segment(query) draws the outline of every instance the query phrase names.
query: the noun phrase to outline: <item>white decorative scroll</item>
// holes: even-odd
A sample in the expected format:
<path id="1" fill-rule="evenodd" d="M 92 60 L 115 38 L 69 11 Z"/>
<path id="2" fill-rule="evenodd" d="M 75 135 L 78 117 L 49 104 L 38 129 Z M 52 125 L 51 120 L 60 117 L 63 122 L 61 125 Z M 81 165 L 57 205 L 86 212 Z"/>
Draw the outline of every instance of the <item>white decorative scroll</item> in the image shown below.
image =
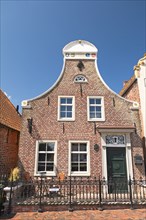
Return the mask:
<path id="1" fill-rule="evenodd" d="M 80 82 L 78 83 L 83 82 L 81 83 L 87 82 L 87 80 L 85 76 L 81 75 L 77 75 L 74 79 L 74 82 Z"/>
<path id="2" fill-rule="evenodd" d="M 124 135 L 107 135 L 106 138 L 106 144 L 118 145 L 125 144 L 125 139 Z"/>

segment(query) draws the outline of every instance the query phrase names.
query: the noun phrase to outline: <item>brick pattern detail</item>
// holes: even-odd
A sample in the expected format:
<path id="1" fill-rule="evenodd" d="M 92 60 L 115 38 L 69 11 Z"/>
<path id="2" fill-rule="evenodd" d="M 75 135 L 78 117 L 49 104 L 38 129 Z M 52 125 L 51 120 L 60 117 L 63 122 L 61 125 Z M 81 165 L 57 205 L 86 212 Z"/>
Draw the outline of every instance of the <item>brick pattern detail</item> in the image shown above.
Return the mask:
<path id="1" fill-rule="evenodd" d="M 20 114 L 18 114 L 15 108 L 8 98 L 7 97 L 2 91 L 0 88 L 0 124 L 2 124 L 15 130 L 20 131 L 21 127 L 21 118 Z"/>
<path id="2" fill-rule="evenodd" d="M 100 133 L 94 131 L 94 123 L 87 121 L 87 96 L 104 96 L 105 112 L 105 121 L 101 122 L 96 122 L 96 126 L 133 126 L 134 123 L 139 123 L 138 113 L 130 109 L 132 103 L 121 98 L 113 93 L 103 84 L 98 75 L 95 68 L 95 61 L 91 60 L 82 60 L 85 67 L 81 73 L 77 66 L 79 60 L 67 60 L 65 66 L 63 76 L 54 89 L 38 99 L 30 101 L 31 109 L 23 109 L 22 126 L 22 130 L 20 139 L 19 164 L 23 170 L 30 172 L 31 175 L 34 175 L 35 158 L 36 150 L 36 140 L 57 140 L 57 166 L 58 172 L 63 172 L 68 176 L 68 140 L 85 140 L 90 141 L 90 164 L 91 176 L 101 176 L 102 172 L 101 137 Z M 69 96 L 75 96 L 75 121 L 71 122 L 65 122 L 57 121 L 58 107 L 58 96 L 62 95 Z M 143 157 L 142 150 L 142 146 L 140 136 L 140 129 L 137 129 L 137 133 L 133 133 L 131 137 L 133 138 L 132 144 L 133 152 L 133 157 L 138 151 Z M 82 83 L 82 94 L 80 88 L 80 84 L 74 82 L 74 77 L 78 74 L 82 74 L 88 79 L 88 83 Z M 138 178 L 144 174 L 144 168 L 142 165 L 140 170 L 135 168 L 134 162 L 133 164 L 134 168 L 134 175 Z M 33 118 L 32 134 L 29 134 L 27 120 L 27 119 L 31 117 Z M 98 152 L 94 151 L 94 144 L 99 143 L 100 148 Z M 50 101 L 48 106 L 48 97 Z M 63 125 L 64 127 L 64 134 L 63 131 Z M 114 105 L 113 102 L 113 97 L 114 99 Z"/>
<path id="3" fill-rule="evenodd" d="M 12 169 L 17 166 L 18 158 L 18 150 L 19 136 L 19 132 L 17 131 L 2 125 L 0 125 L 0 175 L 3 174 L 9 174 L 11 170 Z"/>
<path id="4" fill-rule="evenodd" d="M 21 117 L 19 113 L 18 113 L 13 105 L 7 97 L 2 91 L 0 88 L 0 175 L 3 174 L 9 174 L 11 170 L 12 169 L 17 166 L 18 158 L 18 151 L 19 139 L 21 123 Z"/>
<path id="5" fill-rule="evenodd" d="M 145 166 L 146 168 L 146 148 L 145 143 L 144 132 L 143 128 L 144 128 L 142 115 L 140 102 L 140 98 L 138 84 L 136 78 L 134 82 L 128 89 L 127 87 L 127 89 L 123 94 L 122 96 L 127 99 L 138 102 L 140 106 L 139 108 L 140 110 L 139 109 L 139 114 L 137 116 L 137 125 L 138 123 L 140 127 L 139 128 L 139 132 L 140 136 L 139 139 L 142 140 L 143 152 L 144 156 Z M 140 121 L 139 119 L 140 117 Z M 138 122 L 139 120 L 139 124 Z"/>

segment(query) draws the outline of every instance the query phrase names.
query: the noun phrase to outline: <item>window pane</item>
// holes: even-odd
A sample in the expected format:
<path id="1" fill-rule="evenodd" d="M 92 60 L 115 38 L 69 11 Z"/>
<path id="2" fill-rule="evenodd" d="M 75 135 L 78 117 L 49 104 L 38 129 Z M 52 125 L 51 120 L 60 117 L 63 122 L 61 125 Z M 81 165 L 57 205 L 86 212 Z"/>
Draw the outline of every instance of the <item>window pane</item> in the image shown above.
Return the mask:
<path id="1" fill-rule="evenodd" d="M 47 161 L 54 161 L 54 154 L 47 154 Z"/>
<path id="2" fill-rule="evenodd" d="M 65 104 L 66 102 L 66 98 L 61 98 L 60 101 L 61 104 Z"/>
<path id="3" fill-rule="evenodd" d="M 72 163 L 71 166 L 71 171 L 79 171 L 78 168 L 78 163 Z"/>
<path id="4" fill-rule="evenodd" d="M 72 112 L 67 112 L 67 118 L 72 118 Z"/>
<path id="5" fill-rule="evenodd" d="M 78 151 L 78 143 L 72 143 L 71 147 L 71 151 Z"/>
<path id="6" fill-rule="evenodd" d="M 99 105 L 97 108 L 96 106 L 96 111 L 99 112 L 101 112 L 101 107 Z"/>
<path id="7" fill-rule="evenodd" d="M 53 171 L 54 169 L 54 164 L 52 163 L 47 163 L 46 170 L 47 171 Z"/>
<path id="8" fill-rule="evenodd" d="M 81 165 L 80 163 L 80 171 L 87 171 L 87 164 L 86 163 L 82 163 Z"/>
<path id="9" fill-rule="evenodd" d="M 81 143 L 80 146 L 80 151 L 86 151 L 86 143 Z"/>
<path id="10" fill-rule="evenodd" d="M 90 106 L 90 112 L 94 112 L 95 111 L 95 107 L 94 106 Z"/>
<path id="11" fill-rule="evenodd" d="M 72 98 L 67 98 L 67 104 L 72 104 Z"/>
<path id="12" fill-rule="evenodd" d="M 47 143 L 47 151 L 54 151 L 54 143 L 53 142 L 51 143 Z"/>
<path id="13" fill-rule="evenodd" d="M 67 111 L 72 111 L 72 106 L 67 106 Z"/>
<path id="14" fill-rule="evenodd" d="M 61 111 L 66 111 L 66 106 L 61 106 Z"/>
<path id="15" fill-rule="evenodd" d="M 87 161 L 87 155 L 85 154 L 80 154 L 80 161 Z"/>
<path id="16" fill-rule="evenodd" d="M 39 151 L 46 151 L 46 143 L 39 143 Z"/>
<path id="17" fill-rule="evenodd" d="M 96 118 L 101 118 L 101 113 L 96 113 Z"/>
<path id="18" fill-rule="evenodd" d="M 78 160 L 78 154 L 72 154 L 71 157 L 71 161 L 73 162 L 77 162 Z"/>
<path id="19" fill-rule="evenodd" d="M 38 171 L 45 171 L 45 163 L 38 163 Z"/>
<path id="20" fill-rule="evenodd" d="M 95 113 L 91 112 L 90 113 L 90 118 L 95 118 Z"/>
<path id="21" fill-rule="evenodd" d="M 96 104 L 101 104 L 101 99 L 96 99 Z"/>
<path id="22" fill-rule="evenodd" d="M 39 161 L 45 161 L 45 155 L 47 154 L 39 154 L 38 162 Z"/>
<path id="23" fill-rule="evenodd" d="M 65 118 L 66 114 L 65 112 L 61 112 L 60 115 L 61 118 Z"/>
<path id="24" fill-rule="evenodd" d="M 95 99 L 91 98 L 89 100 L 90 105 L 91 104 L 95 104 Z"/>

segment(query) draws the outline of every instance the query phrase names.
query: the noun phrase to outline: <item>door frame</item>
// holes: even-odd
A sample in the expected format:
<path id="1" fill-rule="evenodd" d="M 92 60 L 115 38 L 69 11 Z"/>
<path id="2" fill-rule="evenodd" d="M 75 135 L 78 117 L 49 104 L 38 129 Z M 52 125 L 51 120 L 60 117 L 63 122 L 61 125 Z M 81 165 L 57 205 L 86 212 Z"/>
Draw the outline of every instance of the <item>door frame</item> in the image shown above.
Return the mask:
<path id="1" fill-rule="evenodd" d="M 127 176 L 127 180 L 129 180 L 129 175 L 131 179 L 132 177 L 133 179 L 133 170 L 132 159 L 131 148 L 130 133 L 125 133 L 111 132 L 107 133 L 109 132 L 103 133 L 105 132 L 101 133 L 101 137 L 102 153 L 102 177 L 106 180 L 108 179 L 107 168 L 107 149 L 105 148 L 110 147 L 114 147 L 116 148 L 121 147 L 119 148 L 123 147 L 126 148 L 126 162 Z M 124 135 L 125 139 L 125 143 L 121 145 L 121 144 L 118 145 L 106 144 L 106 136 L 109 135 Z"/>

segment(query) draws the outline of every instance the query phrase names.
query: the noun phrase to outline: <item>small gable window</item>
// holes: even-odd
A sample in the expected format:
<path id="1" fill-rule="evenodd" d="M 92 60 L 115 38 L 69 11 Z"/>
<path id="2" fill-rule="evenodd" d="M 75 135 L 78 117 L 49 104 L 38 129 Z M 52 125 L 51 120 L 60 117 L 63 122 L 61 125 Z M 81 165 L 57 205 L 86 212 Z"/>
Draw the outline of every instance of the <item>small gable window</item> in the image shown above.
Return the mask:
<path id="1" fill-rule="evenodd" d="M 83 83 L 87 82 L 87 78 L 84 76 L 82 75 L 78 75 L 74 78 L 74 82 L 81 83 Z"/>

